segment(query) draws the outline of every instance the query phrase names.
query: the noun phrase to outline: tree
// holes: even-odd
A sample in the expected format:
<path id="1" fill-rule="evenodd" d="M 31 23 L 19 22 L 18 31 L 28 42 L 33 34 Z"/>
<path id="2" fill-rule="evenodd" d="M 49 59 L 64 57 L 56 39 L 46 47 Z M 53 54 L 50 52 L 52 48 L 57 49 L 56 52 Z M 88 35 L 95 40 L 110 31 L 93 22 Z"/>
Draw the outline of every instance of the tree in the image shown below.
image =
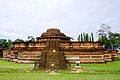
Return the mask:
<path id="1" fill-rule="evenodd" d="M 88 33 L 84 34 L 86 35 L 85 38 L 87 39 L 85 39 L 87 43 L 89 41 L 89 37 Z"/>
<path id="2" fill-rule="evenodd" d="M 9 49 L 12 48 L 12 40 L 8 39 L 8 45 Z"/>
<path id="3" fill-rule="evenodd" d="M 83 41 L 86 41 L 86 36 L 84 32 L 83 35 Z"/>
<path id="4" fill-rule="evenodd" d="M 81 42 L 83 42 L 83 36 L 81 32 Z"/>
<path id="5" fill-rule="evenodd" d="M 91 35 L 91 41 L 94 42 L 94 37 L 92 32 Z"/>
<path id="6" fill-rule="evenodd" d="M 26 42 L 22 39 L 17 39 L 13 42 Z"/>
<path id="7" fill-rule="evenodd" d="M 99 38 L 98 41 L 103 42 L 104 42 L 106 47 L 108 46 L 112 49 L 114 49 L 115 45 L 116 47 L 119 46 L 120 46 L 120 33 L 115 33 L 111 32 L 111 27 L 105 24 L 102 24 L 100 27 L 99 31 L 98 29 L 98 34 Z"/>
<path id="8" fill-rule="evenodd" d="M 78 39 L 79 43 L 81 40 L 80 41 L 81 36 L 79 34 Z"/>
<path id="9" fill-rule="evenodd" d="M 113 46 L 120 46 L 120 34 L 118 33 L 116 33 L 110 32 L 109 37 L 110 44 L 112 49 L 115 47 Z"/>
<path id="10" fill-rule="evenodd" d="M 12 46 L 12 41 L 10 40 L 4 39 L 0 39 L 0 44 L 3 49 L 10 49 Z"/>
<path id="11" fill-rule="evenodd" d="M 107 37 L 105 36 L 101 36 L 103 37 L 99 37 L 98 41 L 100 42 L 104 42 L 105 46 L 106 47 L 110 46 L 110 43 Z"/>
<path id="12" fill-rule="evenodd" d="M 111 30 L 111 27 L 105 24 L 103 24 L 99 27 L 101 28 L 97 31 L 99 37 L 105 36 L 108 37 Z"/>
<path id="13" fill-rule="evenodd" d="M 35 38 L 32 36 L 28 36 L 27 40 L 28 38 L 28 42 L 35 42 Z"/>
<path id="14" fill-rule="evenodd" d="M 88 33 L 83 33 L 85 43 L 86 42 L 90 41 L 89 40 L 89 36 Z"/>
<path id="15" fill-rule="evenodd" d="M 94 42 L 94 37 L 92 32 L 90 37 L 88 34 L 89 33 L 80 33 L 82 34 L 78 36 L 78 41 L 84 42 L 83 41 L 87 42 L 89 41 L 92 42 L 90 41 Z"/>
<path id="16" fill-rule="evenodd" d="M 111 30 L 111 27 L 105 24 L 103 24 L 99 27 L 101 28 L 97 31 L 99 39 L 98 37 L 98 41 L 103 42 L 104 42 L 106 47 L 111 45 L 110 44 L 108 37 Z"/>
<path id="17" fill-rule="evenodd" d="M 89 39 L 90 43 L 92 41 L 90 36 Z"/>

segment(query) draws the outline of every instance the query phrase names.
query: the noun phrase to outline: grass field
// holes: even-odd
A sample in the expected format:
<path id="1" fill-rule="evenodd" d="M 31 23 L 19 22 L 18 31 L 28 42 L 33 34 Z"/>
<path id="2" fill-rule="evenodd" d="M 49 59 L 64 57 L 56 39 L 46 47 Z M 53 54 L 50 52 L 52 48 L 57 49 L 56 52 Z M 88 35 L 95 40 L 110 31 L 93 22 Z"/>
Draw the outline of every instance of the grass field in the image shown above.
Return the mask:
<path id="1" fill-rule="evenodd" d="M 8 73 L 0 74 L 0 80 L 120 80 L 120 74 L 101 74 L 95 73 L 89 74 L 85 73 L 75 74 L 66 74 L 54 75 L 50 75 L 42 74 L 38 72 L 39 73 L 34 72 L 36 73 L 28 72 L 30 73 Z"/>
<path id="2" fill-rule="evenodd" d="M 14 69 L 19 68 L 29 68 L 30 66 L 30 64 L 20 64 L 12 62 L 9 62 L 4 60 L 0 60 L 0 68 L 16 68 Z"/>
<path id="3" fill-rule="evenodd" d="M 110 62 L 106 64 L 81 64 L 81 65 L 85 71 L 86 72 L 76 73 L 71 73 L 71 71 L 67 70 L 62 70 L 56 71 L 59 73 L 56 75 L 44 74 L 44 71 L 41 70 L 37 71 L 29 70 L 32 69 L 31 65 L 29 64 L 20 64 L 11 62 L 3 61 L 5 60 L 0 60 L 0 80 L 120 80 L 120 60 L 118 61 Z M 120 56 L 119 57 L 120 59 Z"/>

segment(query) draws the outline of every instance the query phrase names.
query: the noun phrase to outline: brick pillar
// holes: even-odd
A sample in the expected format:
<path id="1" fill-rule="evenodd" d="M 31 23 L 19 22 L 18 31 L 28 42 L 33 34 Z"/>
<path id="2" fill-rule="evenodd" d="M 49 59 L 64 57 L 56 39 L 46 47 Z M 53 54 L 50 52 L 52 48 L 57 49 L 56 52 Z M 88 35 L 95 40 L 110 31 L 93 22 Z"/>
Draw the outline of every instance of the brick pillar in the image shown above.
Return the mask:
<path id="1" fill-rule="evenodd" d="M 47 52 L 46 60 L 45 65 L 45 69 L 53 69 L 51 68 L 58 69 L 66 69 L 66 66 L 64 54 L 63 52 L 58 51 L 56 52 Z"/>
<path id="2" fill-rule="evenodd" d="M 45 57 L 41 59 L 44 59 L 42 61 L 44 65 L 44 68 L 47 69 L 66 69 L 66 65 L 65 61 L 64 52 L 60 51 L 59 50 L 59 42 L 57 41 L 49 41 L 49 45 L 47 45 L 47 50 L 42 52 L 42 54 L 43 54 L 45 55 L 40 57 Z M 47 44 L 48 44 L 48 43 L 47 42 Z"/>

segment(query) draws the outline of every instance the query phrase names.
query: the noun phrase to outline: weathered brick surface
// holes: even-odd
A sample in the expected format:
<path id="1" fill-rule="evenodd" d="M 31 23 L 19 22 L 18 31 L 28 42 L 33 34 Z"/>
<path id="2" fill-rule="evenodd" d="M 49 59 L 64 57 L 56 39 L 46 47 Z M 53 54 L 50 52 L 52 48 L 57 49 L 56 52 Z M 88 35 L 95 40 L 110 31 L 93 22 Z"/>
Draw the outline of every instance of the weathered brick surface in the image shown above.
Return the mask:
<path id="1" fill-rule="evenodd" d="M 101 42 L 81 42 L 73 41 L 75 42 L 70 41 L 70 37 L 68 37 L 63 33 L 61 33 L 59 29 L 51 28 L 53 29 L 49 29 L 45 32 L 39 37 L 35 38 L 37 39 L 36 42 L 21 42 L 23 43 L 17 42 L 13 43 L 13 48 L 12 48 L 9 50 L 4 50 L 3 53 L 3 59 L 10 61 L 12 61 L 20 63 L 35 63 L 40 64 L 39 67 L 39 68 L 44 69 L 49 69 L 54 66 L 54 68 L 59 69 L 65 69 L 66 67 L 66 63 L 75 63 L 76 60 L 78 60 L 82 63 L 104 63 L 110 61 L 117 60 L 117 51 L 109 51 L 104 48 L 104 44 Z M 69 59 L 70 60 L 65 60 L 65 59 Z M 65 58 L 68 57 L 69 55 L 69 58 Z M 79 58 L 79 59 L 76 58 L 80 57 Z"/>

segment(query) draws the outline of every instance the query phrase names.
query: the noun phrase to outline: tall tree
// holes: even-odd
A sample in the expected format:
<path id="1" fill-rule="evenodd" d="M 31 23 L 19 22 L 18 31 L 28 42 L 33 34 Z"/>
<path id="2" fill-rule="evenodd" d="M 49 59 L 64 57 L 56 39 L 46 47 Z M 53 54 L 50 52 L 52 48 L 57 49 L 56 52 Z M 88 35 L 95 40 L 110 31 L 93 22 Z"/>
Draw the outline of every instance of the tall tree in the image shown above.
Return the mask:
<path id="1" fill-rule="evenodd" d="M 109 46 L 110 42 L 109 44 L 109 40 L 108 37 L 111 30 L 111 27 L 105 24 L 103 24 L 99 27 L 101 28 L 97 31 L 99 39 L 97 40 L 105 43 L 105 46 Z"/>
<path id="2" fill-rule="evenodd" d="M 83 36 L 81 32 L 81 42 L 83 42 Z"/>
<path id="3" fill-rule="evenodd" d="M 85 35 L 85 39 L 87 43 L 89 40 L 89 36 L 87 32 Z"/>
<path id="4" fill-rule="evenodd" d="M 81 36 L 79 34 L 78 39 L 79 43 L 81 40 L 80 41 Z"/>
<path id="5" fill-rule="evenodd" d="M 92 36 L 89 36 L 88 33 L 80 33 L 82 34 L 78 36 L 78 41 L 84 42 L 83 41 L 87 42 L 89 41 L 92 42 L 90 41 L 94 42 L 93 32 L 92 34 L 91 32 Z"/>
<path id="6" fill-rule="evenodd" d="M 99 37 L 105 36 L 108 37 L 111 30 L 111 27 L 105 24 L 103 24 L 99 27 L 101 28 L 97 31 Z"/>
<path id="7" fill-rule="evenodd" d="M 91 42 L 93 42 L 91 39 L 91 35 L 89 38 L 90 43 Z"/>
<path id="8" fill-rule="evenodd" d="M 91 41 L 94 42 L 94 37 L 92 32 L 91 35 Z"/>
<path id="9" fill-rule="evenodd" d="M 83 35 L 83 41 L 86 41 L 86 36 L 84 32 Z"/>

